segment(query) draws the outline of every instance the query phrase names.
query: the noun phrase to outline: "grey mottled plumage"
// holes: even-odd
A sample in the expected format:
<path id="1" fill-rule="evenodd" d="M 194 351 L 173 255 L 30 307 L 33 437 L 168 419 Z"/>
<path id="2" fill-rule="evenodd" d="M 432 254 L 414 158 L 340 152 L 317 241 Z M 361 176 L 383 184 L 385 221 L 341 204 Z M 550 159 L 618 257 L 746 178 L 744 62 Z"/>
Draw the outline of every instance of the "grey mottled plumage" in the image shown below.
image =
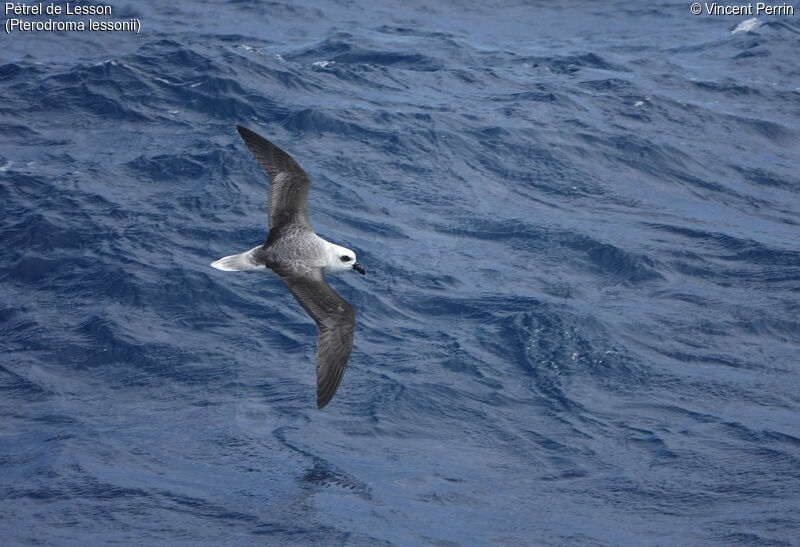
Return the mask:
<path id="1" fill-rule="evenodd" d="M 355 313 L 353 307 L 334 291 L 325 280 L 324 274 L 352 269 L 364 274 L 364 269 L 358 264 L 352 251 L 326 241 L 314 233 L 307 213 L 307 198 L 311 182 L 307 175 L 291 156 L 264 138 L 241 126 L 237 126 L 237 130 L 256 159 L 270 177 L 267 209 L 269 233 L 265 244 L 240 254 L 225 257 L 212 263 L 215 268 L 226 270 L 270 269 L 278 274 L 291 293 L 317 324 L 319 331 L 316 356 L 317 408 L 322 408 L 330 402 L 342 379 L 353 344 Z"/>

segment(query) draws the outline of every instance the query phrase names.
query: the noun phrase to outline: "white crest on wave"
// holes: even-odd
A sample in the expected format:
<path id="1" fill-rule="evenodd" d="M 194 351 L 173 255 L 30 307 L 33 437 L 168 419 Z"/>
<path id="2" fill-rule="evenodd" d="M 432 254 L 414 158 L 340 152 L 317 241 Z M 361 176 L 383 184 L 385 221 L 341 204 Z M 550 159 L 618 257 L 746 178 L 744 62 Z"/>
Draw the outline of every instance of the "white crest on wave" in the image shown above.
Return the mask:
<path id="1" fill-rule="evenodd" d="M 744 32 L 749 32 L 759 27 L 763 23 L 757 18 L 752 18 L 744 21 L 738 24 L 731 32 L 734 34 Z"/>

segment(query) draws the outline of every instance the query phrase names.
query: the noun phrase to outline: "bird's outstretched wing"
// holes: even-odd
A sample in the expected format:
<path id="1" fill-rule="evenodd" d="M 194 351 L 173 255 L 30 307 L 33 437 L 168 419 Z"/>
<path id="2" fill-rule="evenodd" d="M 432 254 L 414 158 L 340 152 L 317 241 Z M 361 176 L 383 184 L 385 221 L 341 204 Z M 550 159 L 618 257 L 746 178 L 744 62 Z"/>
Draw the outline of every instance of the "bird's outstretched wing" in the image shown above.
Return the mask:
<path id="1" fill-rule="evenodd" d="M 316 356 L 317 403 L 319 410 L 328 404 L 336 392 L 343 377 L 353 344 L 355 320 L 355 309 L 329 286 L 320 270 L 303 277 L 280 276 L 291 293 L 316 323 L 319 331 Z"/>
<path id="2" fill-rule="evenodd" d="M 307 210 L 307 199 L 311 183 L 308 176 L 292 157 L 277 146 L 249 129 L 237 125 L 237 130 L 253 155 L 262 167 L 268 173 L 270 180 L 267 208 L 267 212 L 270 229 L 286 223 L 295 223 L 311 228 Z"/>

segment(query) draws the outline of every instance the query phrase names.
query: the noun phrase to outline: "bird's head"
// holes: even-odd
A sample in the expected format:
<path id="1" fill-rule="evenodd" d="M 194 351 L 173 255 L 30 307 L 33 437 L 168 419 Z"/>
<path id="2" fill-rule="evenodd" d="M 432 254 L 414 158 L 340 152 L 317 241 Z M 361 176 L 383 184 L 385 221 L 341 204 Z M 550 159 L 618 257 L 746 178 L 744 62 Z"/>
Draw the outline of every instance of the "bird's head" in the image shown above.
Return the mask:
<path id="1" fill-rule="evenodd" d="M 366 270 L 357 262 L 355 254 L 352 250 L 336 245 L 332 245 L 329 251 L 329 257 L 328 264 L 323 268 L 326 273 L 335 273 L 347 270 L 354 270 L 364 275 Z"/>

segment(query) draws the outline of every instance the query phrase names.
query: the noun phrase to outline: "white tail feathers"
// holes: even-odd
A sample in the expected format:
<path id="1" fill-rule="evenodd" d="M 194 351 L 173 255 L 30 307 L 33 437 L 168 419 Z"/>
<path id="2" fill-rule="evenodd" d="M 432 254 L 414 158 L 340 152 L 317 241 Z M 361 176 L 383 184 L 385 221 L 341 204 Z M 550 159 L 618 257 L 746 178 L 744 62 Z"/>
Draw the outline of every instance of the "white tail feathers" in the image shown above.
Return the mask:
<path id="1" fill-rule="evenodd" d="M 260 246 L 239 254 L 227 256 L 211 263 L 211 266 L 220 270 L 229 271 L 243 271 L 264 268 L 264 265 L 256 263 L 253 254 L 262 247 Z"/>

